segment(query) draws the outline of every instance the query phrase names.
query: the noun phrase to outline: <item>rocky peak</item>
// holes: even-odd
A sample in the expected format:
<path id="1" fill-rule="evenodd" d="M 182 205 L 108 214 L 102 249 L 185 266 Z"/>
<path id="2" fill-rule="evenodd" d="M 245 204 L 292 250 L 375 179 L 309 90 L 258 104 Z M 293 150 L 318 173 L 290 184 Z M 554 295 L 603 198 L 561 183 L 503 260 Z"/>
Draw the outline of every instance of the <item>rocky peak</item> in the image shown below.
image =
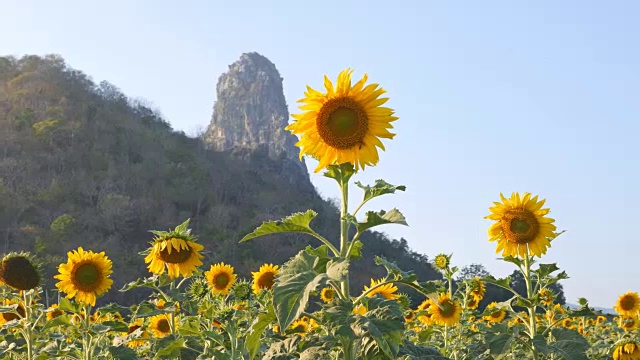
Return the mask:
<path id="1" fill-rule="evenodd" d="M 283 91 L 283 80 L 274 64 L 265 57 L 255 52 L 242 54 L 241 58 L 229 66 L 229 70 L 220 76 L 217 85 L 217 96 L 210 125 L 204 135 L 204 139 L 212 149 L 219 151 L 227 151 L 238 156 L 244 156 L 256 151 L 282 164 L 282 175 L 292 182 L 309 181 L 308 171 L 304 163 L 299 160 L 299 150 L 295 145 L 297 138 L 289 132 L 284 130 L 289 121 L 289 114 Z"/>

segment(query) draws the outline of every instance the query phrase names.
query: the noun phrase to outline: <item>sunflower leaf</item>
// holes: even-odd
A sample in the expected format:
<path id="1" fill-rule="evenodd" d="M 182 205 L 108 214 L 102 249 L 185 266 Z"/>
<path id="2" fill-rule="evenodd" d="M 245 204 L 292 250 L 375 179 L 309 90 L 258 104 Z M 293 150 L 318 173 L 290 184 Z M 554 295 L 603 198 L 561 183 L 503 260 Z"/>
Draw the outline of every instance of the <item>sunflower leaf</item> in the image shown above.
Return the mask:
<path id="1" fill-rule="evenodd" d="M 398 355 L 405 357 L 401 359 L 412 360 L 449 360 L 449 358 L 442 355 L 436 348 L 419 346 L 405 340 L 403 344 L 400 348 Z"/>
<path id="2" fill-rule="evenodd" d="M 58 308 L 63 311 L 67 311 L 72 312 L 78 314 L 82 311 L 81 306 L 81 305 L 77 303 L 73 303 L 69 300 L 66 298 L 60 298 Z"/>
<path id="3" fill-rule="evenodd" d="M 348 273 L 349 261 L 347 260 L 341 260 L 335 261 L 331 260 L 327 263 L 326 272 L 328 277 L 332 280 L 337 281 L 341 281 L 347 277 Z"/>
<path id="4" fill-rule="evenodd" d="M 513 256 L 504 256 L 506 257 L 499 258 L 497 259 L 512 263 L 521 268 L 524 263 L 523 260 Z"/>
<path id="5" fill-rule="evenodd" d="M 355 170 L 354 166 L 350 163 L 345 163 L 337 165 L 328 165 L 327 170 L 323 175 L 326 177 L 336 180 L 339 184 L 343 184 L 348 182 L 351 177 L 355 174 Z"/>
<path id="6" fill-rule="evenodd" d="M 282 329 L 286 329 L 299 317 L 306 307 L 311 292 L 316 290 L 318 286 L 326 283 L 328 277 L 326 273 L 318 273 L 315 269 L 320 258 L 302 249 L 295 257 L 284 264 L 280 272 L 277 276 L 273 288 L 273 301 L 279 325 Z"/>
<path id="7" fill-rule="evenodd" d="M 394 208 L 393 210 L 387 211 L 382 210 L 377 212 L 371 211 L 366 212 L 366 218 L 364 222 L 357 222 L 356 227 L 358 232 L 361 233 L 373 227 L 386 224 L 397 224 L 408 225 L 405 218 L 400 211 Z"/>
<path id="8" fill-rule="evenodd" d="M 392 185 L 381 179 L 376 179 L 374 186 L 364 185 L 359 182 L 354 182 L 358 187 L 364 190 L 364 196 L 362 201 L 362 205 L 363 204 L 376 197 L 387 194 L 392 194 L 398 191 L 405 191 L 407 187 L 402 185 L 398 186 Z"/>
<path id="9" fill-rule="evenodd" d="M 136 353 L 133 349 L 123 346 L 109 346 L 108 350 L 109 350 L 110 355 L 115 359 L 130 360 L 137 360 L 138 358 L 137 354 Z"/>
<path id="10" fill-rule="evenodd" d="M 482 280 L 487 283 L 495 285 L 504 289 L 512 292 L 513 291 L 510 285 L 511 283 L 511 278 L 512 277 L 508 276 L 505 278 L 497 279 L 491 275 L 488 276 L 483 278 Z"/>
<path id="11" fill-rule="evenodd" d="M 356 240 L 351 247 L 351 249 L 349 255 L 349 259 L 360 259 L 362 255 L 362 251 L 361 251 L 363 244 L 360 240 Z"/>
<path id="12" fill-rule="evenodd" d="M 265 313 L 260 313 L 251 325 L 247 333 L 245 345 L 249 353 L 249 358 L 253 359 L 257 354 L 261 344 L 261 337 L 268 325 L 276 319 L 276 317 L 273 306 L 268 306 L 268 311 Z"/>
<path id="13" fill-rule="evenodd" d="M 155 359 L 162 359 L 173 358 L 175 359 L 180 358 L 180 350 L 186 347 L 186 342 L 185 338 L 176 338 L 175 335 L 169 335 L 159 341 L 158 346 L 159 350 L 155 353 Z"/>
<path id="14" fill-rule="evenodd" d="M 48 320 L 42 328 L 41 331 L 44 331 L 43 332 L 48 329 L 59 326 L 67 326 L 71 324 L 71 321 L 72 315 L 64 314 L 66 315 L 62 315 L 58 316 L 51 320 Z"/>
<path id="15" fill-rule="evenodd" d="M 371 358 L 381 353 L 385 354 L 388 358 L 395 359 L 404 333 L 404 321 L 401 308 L 397 301 L 377 297 L 375 298 L 364 298 L 363 303 L 368 310 L 364 316 L 357 316 L 352 326 L 356 337 L 362 337 L 362 358 Z"/>
<path id="16" fill-rule="evenodd" d="M 590 346 L 588 342 L 585 338 L 575 331 L 563 328 L 554 328 L 551 332 L 556 341 L 546 343 L 545 337 L 537 336 L 533 340 L 534 347 L 540 352 L 547 355 L 554 354 L 565 360 L 586 360 L 588 359 L 585 353 L 589 348 Z"/>
<path id="17" fill-rule="evenodd" d="M 305 233 L 317 237 L 321 236 L 310 228 L 310 223 L 318 214 L 312 210 L 307 210 L 305 213 L 301 212 L 293 214 L 280 220 L 270 221 L 264 222 L 252 232 L 244 236 L 239 242 L 241 243 L 262 236 L 278 233 L 290 232 Z"/>
<path id="18" fill-rule="evenodd" d="M 533 271 L 537 273 L 539 278 L 541 279 L 560 269 L 555 262 L 551 264 L 541 264 L 539 265 L 539 269 Z"/>

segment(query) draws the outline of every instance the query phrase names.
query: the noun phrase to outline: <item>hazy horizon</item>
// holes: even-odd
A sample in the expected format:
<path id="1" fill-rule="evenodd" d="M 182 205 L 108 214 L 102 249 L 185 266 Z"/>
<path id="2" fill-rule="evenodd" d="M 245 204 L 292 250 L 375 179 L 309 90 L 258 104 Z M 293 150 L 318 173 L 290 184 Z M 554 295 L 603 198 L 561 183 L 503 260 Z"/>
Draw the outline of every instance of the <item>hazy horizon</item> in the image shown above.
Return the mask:
<path id="1" fill-rule="evenodd" d="M 370 183 L 379 178 L 407 186 L 407 192 L 375 200 L 369 209 L 401 209 L 410 226 L 386 226 L 380 229 L 395 238 L 405 237 L 412 249 L 433 258 L 438 253 L 452 253 L 455 266 L 481 262 L 494 276 L 507 276 L 515 268 L 496 259 L 495 244 L 487 241 L 488 207 L 503 194 L 529 191 L 546 199 L 559 230 L 568 230 L 554 242 L 542 262 L 557 262 L 571 277 L 563 283 L 567 302 L 576 303 L 578 297 L 586 297 L 592 306 L 611 308 L 620 294 L 640 290 L 640 267 L 636 266 L 640 245 L 638 234 L 627 235 L 625 226 L 640 217 L 640 209 L 630 205 L 640 201 L 637 164 L 640 103 L 640 51 L 631 45 L 640 32 L 640 25 L 634 19 L 640 4 L 631 2 L 608 3 L 568 1 L 561 4 L 530 2 L 504 4 L 468 3 L 461 8 L 452 3 L 410 2 L 403 4 L 328 1 L 304 4 L 286 1 L 273 4 L 251 1 L 232 3 L 197 1 L 183 7 L 166 1 L 115 1 L 100 5 L 70 0 L 65 8 L 55 3 L 11 0 L 2 4 L 0 55 L 59 54 L 73 67 L 100 81 L 105 80 L 119 87 L 127 96 L 145 98 L 158 107 L 174 128 L 192 135 L 209 124 L 218 77 L 244 52 L 256 51 L 273 61 L 284 79 L 285 96 L 292 114 L 307 84 L 320 90 L 325 73 L 334 80 L 340 70 L 349 66 L 384 87 L 400 119 L 395 124 L 396 139 L 387 142 L 379 165 L 360 174 L 353 180 Z M 332 182 L 313 172 L 316 162 L 307 160 L 313 182 L 324 197 L 337 197 L 339 193 Z M 361 195 L 355 188 L 351 194 L 354 200 Z"/>

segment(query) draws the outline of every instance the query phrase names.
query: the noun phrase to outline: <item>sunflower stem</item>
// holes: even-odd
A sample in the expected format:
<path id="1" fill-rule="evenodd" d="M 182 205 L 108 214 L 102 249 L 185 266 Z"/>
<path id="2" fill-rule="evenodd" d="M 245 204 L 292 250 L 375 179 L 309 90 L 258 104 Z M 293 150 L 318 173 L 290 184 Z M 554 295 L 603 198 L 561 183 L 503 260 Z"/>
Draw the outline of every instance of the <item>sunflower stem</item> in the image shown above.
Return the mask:
<path id="1" fill-rule="evenodd" d="M 349 256 L 348 232 L 350 221 L 345 217 L 348 213 L 348 180 L 341 179 L 340 184 L 342 199 L 340 219 L 340 258 L 346 260 L 347 260 Z M 349 280 L 347 275 L 341 282 L 341 289 L 343 294 L 347 300 L 350 296 L 349 291 Z"/>
<path id="2" fill-rule="evenodd" d="M 534 297 L 532 284 L 531 279 L 531 265 L 529 252 L 527 248 L 524 259 L 524 267 L 523 276 L 525 280 L 527 292 L 527 297 L 530 301 Z M 529 318 L 529 334 L 532 340 L 533 340 L 537 333 L 536 324 L 536 307 L 535 303 L 528 306 Z M 539 359 L 538 358 L 538 354 L 534 347 L 532 341 L 532 352 L 535 360 Z"/>
<path id="3" fill-rule="evenodd" d="M 23 333 L 27 349 L 27 359 L 30 360 L 33 358 L 33 346 L 32 327 L 30 326 L 30 322 L 32 315 L 31 306 L 30 308 L 31 302 L 31 297 L 27 291 L 22 291 L 23 295 L 23 304 L 25 311 L 25 315 L 26 323 L 25 328 Z"/>

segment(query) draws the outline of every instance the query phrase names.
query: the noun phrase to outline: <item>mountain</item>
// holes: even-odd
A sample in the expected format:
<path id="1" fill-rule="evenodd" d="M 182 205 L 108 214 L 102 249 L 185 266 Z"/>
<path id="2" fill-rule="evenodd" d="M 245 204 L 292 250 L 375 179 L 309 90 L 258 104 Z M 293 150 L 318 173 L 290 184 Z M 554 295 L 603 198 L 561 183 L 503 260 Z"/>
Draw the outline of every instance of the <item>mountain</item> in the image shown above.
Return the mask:
<path id="1" fill-rule="evenodd" d="M 252 152 L 261 151 L 269 158 L 277 161 L 282 166 L 278 174 L 291 184 L 304 187 L 311 191 L 311 184 L 305 163 L 299 159 L 299 152 L 295 145 L 297 138 L 285 129 L 289 119 L 289 113 L 283 91 L 283 80 L 274 64 L 265 57 L 255 52 L 242 54 L 239 60 L 230 65 L 228 71 L 220 76 L 216 89 L 217 99 L 214 106 L 211 122 L 203 138 L 208 147 L 215 150 L 228 152 L 233 156 L 245 157 Z"/>
<path id="2" fill-rule="evenodd" d="M 66 253 L 80 246 L 95 251 L 104 251 L 114 262 L 114 287 L 102 300 L 128 304 L 144 296 L 144 292 L 117 292 L 125 283 L 149 274 L 139 252 L 148 248 L 152 236 L 147 230 L 167 230 L 190 218 L 193 231 L 205 247 L 205 266 L 222 261 L 232 265 L 241 276 L 247 277 L 265 262 L 281 264 L 309 244 L 318 245 L 316 240 L 301 234 L 275 235 L 239 244 L 240 239 L 264 221 L 278 219 L 295 212 L 313 209 L 320 214 L 311 224 L 316 231 L 337 243 L 339 211 L 333 204 L 321 198 L 310 183 L 304 164 L 298 161 L 294 138 L 281 129 L 288 120 L 282 89 L 282 81 L 275 68 L 267 59 L 255 53 L 243 55 L 218 82 L 218 93 L 211 124 L 203 141 L 173 130 L 163 118 L 143 102 L 130 99 L 109 82 L 94 83 L 89 76 L 68 66 L 61 56 L 0 57 L 0 248 L 3 253 L 22 250 L 34 253 L 43 264 L 47 289 L 55 289 L 52 276 L 57 272 L 57 265 L 66 260 Z M 360 237 L 364 244 L 362 258 L 352 264 L 352 287 L 355 294 L 372 278 L 383 276 L 384 270 L 373 263 L 373 256 L 380 255 L 397 262 L 404 270 L 414 270 L 422 281 L 441 278 L 424 255 L 410 250 L 405 239 L 393 240 L 378 232 L 367 232 Z"/>

